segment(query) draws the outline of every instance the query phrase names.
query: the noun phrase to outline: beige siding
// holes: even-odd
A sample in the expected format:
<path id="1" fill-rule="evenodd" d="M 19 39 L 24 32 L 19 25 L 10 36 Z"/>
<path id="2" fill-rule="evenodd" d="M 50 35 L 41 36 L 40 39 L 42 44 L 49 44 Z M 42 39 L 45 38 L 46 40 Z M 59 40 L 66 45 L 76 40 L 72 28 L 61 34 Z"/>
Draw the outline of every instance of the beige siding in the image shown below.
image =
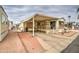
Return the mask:
<path id="1" fill-rule="evenodd" d="M 8 31 L 8 25 L 9 27 L 8 22 L 8 18 L 5 12 L 1 6 L 0 7 L 0 40 L 1 42 L 3 38 L 7 35 Z"/>

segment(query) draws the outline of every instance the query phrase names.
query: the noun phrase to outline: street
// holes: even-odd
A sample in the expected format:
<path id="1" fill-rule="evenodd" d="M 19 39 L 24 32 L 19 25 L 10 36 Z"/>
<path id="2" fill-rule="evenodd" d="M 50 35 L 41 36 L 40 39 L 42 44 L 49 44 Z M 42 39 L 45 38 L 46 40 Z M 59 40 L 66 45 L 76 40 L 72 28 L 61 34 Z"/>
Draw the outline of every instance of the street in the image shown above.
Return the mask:
<path id="1" fill-rule="evenodd" d="M 79 35 L 67 48 L 62 51 L 62 53 L 79 53 Z"/>

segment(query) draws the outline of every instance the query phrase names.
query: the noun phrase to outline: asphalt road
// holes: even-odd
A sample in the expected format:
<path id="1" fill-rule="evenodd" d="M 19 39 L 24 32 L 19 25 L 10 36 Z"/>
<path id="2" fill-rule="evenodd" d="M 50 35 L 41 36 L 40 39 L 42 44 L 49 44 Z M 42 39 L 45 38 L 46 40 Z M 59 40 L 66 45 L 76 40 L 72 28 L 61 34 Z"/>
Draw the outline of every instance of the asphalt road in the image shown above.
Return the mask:
<path id="1" fill-rule="evenodd" d="M 68 47 L 61 52 L 62 53 L 79 53 L 79 35 Z"/>

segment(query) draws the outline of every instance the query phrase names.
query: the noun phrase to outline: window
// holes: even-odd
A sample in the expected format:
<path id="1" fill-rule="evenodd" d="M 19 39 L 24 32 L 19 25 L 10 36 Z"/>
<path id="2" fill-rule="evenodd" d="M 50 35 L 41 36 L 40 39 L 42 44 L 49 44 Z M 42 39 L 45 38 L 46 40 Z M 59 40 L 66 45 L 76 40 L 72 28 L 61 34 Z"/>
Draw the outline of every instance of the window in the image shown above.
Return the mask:
<path id="1" fill-rule="evenodd" d="M 8 26 L 9 23 L 7 19 L 5 19 L 5 22 Z"/>
<path id="2" fill-rule="evenodd" d="M 2 16 L 1 20 L 2 18 L 2 23 L 6 22 L 5 21 L 5 16 L 3 14 Z"/>

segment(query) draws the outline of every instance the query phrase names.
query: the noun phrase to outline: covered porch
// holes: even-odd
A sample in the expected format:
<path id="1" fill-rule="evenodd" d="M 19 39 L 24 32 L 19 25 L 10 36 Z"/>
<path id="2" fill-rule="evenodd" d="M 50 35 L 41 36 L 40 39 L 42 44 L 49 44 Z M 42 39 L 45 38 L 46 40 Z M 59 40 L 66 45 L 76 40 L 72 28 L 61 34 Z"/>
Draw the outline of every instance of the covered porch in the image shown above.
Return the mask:
<path id="1" fill-rule="evenodd" d="M 58 18 L 48 16 L 37 14 L 33 16 L 26 21 L 24 21 L 22 22 L 23 26 L 23 30 L 27 32 L 29 31 L 33 32 L 33 36 L 34 36 L 34 32 L 38 32 L 37 31 L 48 33 L 54 30 L 63 29 L 64 29 L 64 21 Z"/>

